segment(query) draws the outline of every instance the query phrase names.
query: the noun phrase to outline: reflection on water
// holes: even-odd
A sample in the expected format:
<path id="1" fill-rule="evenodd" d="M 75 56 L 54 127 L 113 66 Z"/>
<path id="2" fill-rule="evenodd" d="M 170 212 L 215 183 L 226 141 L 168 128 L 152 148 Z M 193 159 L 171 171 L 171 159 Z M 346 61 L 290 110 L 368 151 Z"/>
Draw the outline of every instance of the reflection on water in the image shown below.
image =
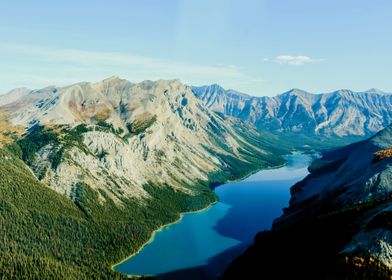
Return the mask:
<path id="1" fill-rule="evenodd" d="M 239 255 L 247 246 L 251 244 L 256 233 L 261 230 L 270 229 L 273 219 L 281 215 L 283 207 L 286 207 L 290 197 L 289 188 L 308 174 L 307 167 L 312 159 L 309 155 L 296 154 L 287 157 L 288 165 L 281 168 L 261 171 L 240 182 L 233 182 L 222 185 L 215 189 L 220 201 L 207 210 L 202 212 L 185 215 L 181 222 L 170 226 L 157 233 L 153 242 L 149 244 L 136 256 L 116 266 L 116 270 L 125 274 L 136 275 L 155 275 L 161 279 L 214 279 L 223 272 L 232 259 Z"/>

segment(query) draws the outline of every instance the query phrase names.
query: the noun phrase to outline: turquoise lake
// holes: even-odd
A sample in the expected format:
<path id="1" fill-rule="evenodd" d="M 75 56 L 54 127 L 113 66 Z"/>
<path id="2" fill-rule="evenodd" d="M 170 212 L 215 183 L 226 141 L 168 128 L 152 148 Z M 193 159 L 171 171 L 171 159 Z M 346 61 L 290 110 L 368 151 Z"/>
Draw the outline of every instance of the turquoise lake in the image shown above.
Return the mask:
<path id="1" fill-rule="evenodd" d="M 179 223 L 168 226 L 156 234 L 154 240 L 143 248 L 140 253 L 116 266 L 114 269 L 124 274 L 135 275 L 152 275 L 159 279 L 215 279 L 220 276 L 231 261 L 245 250 L 253 241 L 255 235 L 258 231 L 270 229 L 273 220 L 282 214 L 282 208 L 287 206 L 290 198 L 290 188 L 293 184 L 302 179 L 308 174 L 307 168 L 312 160 L 312 156 L 300 154 L 294 154 L 286 157 L 288 163 L 285 167 L 261 171 L 241 181 L 223 184 L 215 189 L 220 201 L 204 211 L 185 215 Z"/>

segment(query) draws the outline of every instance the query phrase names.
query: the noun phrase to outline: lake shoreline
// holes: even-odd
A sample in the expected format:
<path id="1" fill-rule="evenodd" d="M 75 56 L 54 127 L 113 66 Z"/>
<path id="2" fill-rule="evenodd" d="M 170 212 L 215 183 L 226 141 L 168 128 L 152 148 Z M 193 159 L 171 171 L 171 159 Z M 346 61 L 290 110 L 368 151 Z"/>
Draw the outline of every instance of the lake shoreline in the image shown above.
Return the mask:
<path id="1" fill-rule="evenodd" d="M 160 232 L 166 228 L 170 226 L 178 223 L 183 219 L 184 215 L 190 214 L 194 214 L 208 210 L 210 208 L 217 203 L 218 203 L 218 199 L 205 207 L 201 209 L 193 211 L 181 212 L 179 218 L 171 223 L 165 224 L 161 226 L 157 229 L 152 231 L 150 236 L 146 242 L 142 244 L 142 245 L 136 252 L 115 264 L 114 263 L 111 267 L 112 270 L 117 272 L 114 268 L 124 262 L 134 257 L 142 251 L 145 247 L 146 246 L 154 241 L 155 235 Z M 127 273 L 127 276 L 132 277 L 153 276 L 151 275 L 128 275 Z"/>
<path id="2" fill-rule="evenodd" d="M 131 255 L 112 265 L 111 269 L 119 273 L 123 274 L 115 270 L 115 267 L 139 254 L 147 245 L 153 242 L 156 235 L 158 233 L 170 226 L 178 223 L 182 220 L 185 215 L 190 214 L 194 214 L 205 211 L 212 207 L 214 205 L 219 202 L 219 197 L 217 200 L 209 204 L 205 207 L 198 210 L 185 212 L 181 212 L 179 218 L 171 223 L 165 224 L 161 226 L 157 229 L 152 231 L 150 236 L 146 242 L 142 244 L 140 248 L 136 252 Z M 227 183 L 239 182 L 244 180 L 249 177 L 261 171 L 282 168 L 288 164 L 287 160 L 284 164 L 263 168 L 258 169 L 254 170 L 243 176 L 237 179 L 233 180 L 228 180 L 210 189 L 215 193 L 215 189 Z M 129 277 L 148 277 L 148 276 L 152 277 L 155 275 L 140 275 L 122 274 Z"/>

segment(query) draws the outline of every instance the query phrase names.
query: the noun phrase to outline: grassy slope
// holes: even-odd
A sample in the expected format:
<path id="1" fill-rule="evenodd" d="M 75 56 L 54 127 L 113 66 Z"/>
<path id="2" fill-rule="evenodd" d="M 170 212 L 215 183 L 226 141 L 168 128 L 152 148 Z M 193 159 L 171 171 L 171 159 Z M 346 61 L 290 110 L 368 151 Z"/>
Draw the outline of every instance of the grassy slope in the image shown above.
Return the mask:
<path id="1" fill-rule="evenodd" d="M 212 150 L 206 149 L 220 159 L 224 166 L 222 170 L 213 174 L 209 174 L 210 181 L 210 186 L 216 186 L 228 180 L 236 180 L 241 179 L 249 175 L 258 170 L 263 169 L 280 166 L 287 162 L 282 157 L 282 155 L 287 154 L 291 151 L 291 148 L 287 147 L 280 148 L 281 140 L 275 136 L 266 132 L 253 130 L 244 123 L 235 123 L 233 127 L 237 134 L 244 139 L 236 138 L 243 145 L 238 150 L 243 160 L 241 161 L 231 155 L 231 148 L 225 145 L 225 139 L 219 139 L 219 133 L 211 134 L 212 139 L 216 139 L 215 144 L 228 153 L 224 154 Z M 264 151 L 262 153 L 258 148 Z"/>

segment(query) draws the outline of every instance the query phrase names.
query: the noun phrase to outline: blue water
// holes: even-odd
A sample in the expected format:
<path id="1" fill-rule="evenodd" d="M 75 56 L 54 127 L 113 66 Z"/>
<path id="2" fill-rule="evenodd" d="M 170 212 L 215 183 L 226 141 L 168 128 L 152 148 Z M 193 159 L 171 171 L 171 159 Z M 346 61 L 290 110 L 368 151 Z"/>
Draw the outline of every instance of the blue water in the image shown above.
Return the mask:
<path id="1" fill-rule="evenodd" d="M 215 188 L 220 201 L 207 210 L 191 214 L 186 214 L 180 222 L 165 228 L 156 234 L 154 239 L 150 244 L 146 245 L 140 253 L 115 267 L 116 270 L 122 273 L 132 275 L 153 275 L 160 279 L 216 279 L 234 258 L 243 252 L 253 241 L 255 235 L 258 231 L 270 229 L 273 219 L 281 215 L 283 207 L 287 207 L 290 196 L 289 189 L 293 184 L 302 179 L 308 174 L 307 167 L 312 160 L 311 156 L 299 154 L 287 156 L 288 165 L 281 168 L 261 171 L 240 182 L 231 182 Z"/>

